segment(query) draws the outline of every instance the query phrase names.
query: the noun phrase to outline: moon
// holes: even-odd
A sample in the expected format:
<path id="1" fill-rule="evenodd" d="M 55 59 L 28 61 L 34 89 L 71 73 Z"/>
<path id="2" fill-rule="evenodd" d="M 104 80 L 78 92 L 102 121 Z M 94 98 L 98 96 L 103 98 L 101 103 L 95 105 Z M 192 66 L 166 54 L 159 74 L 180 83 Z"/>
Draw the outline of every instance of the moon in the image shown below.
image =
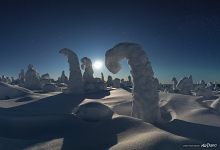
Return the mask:
<path id="1" fill-rule="evenodd" d="M 102 68 L 103 64 L 103 62 L 99 60 L 96 60 L 93 64 L 94 69 L 100 70 Z"/>

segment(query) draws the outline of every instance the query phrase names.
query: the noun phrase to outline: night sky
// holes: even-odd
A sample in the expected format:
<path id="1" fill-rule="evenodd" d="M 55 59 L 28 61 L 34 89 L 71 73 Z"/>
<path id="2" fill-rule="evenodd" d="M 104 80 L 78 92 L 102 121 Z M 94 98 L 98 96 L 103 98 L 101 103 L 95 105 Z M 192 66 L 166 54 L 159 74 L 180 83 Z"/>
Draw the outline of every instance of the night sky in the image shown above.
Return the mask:
<path id="1" fill-rule="evenodd" d="M 79 58 L 86 56 L 92 59 L 92 61 L 99 60 L 104 61 L 104 56 L 106 51 L 117 43 L 126 41 L 139 43 L 144 47 L 152 64 L 155 75 L 162 82 L 169 82 L 174 75 L 179 79 L 184 76 L 192 75 L 195 81 L 203 79 L 206 81 L 216 81 L 220 82 L 220 2 L 213 0 L 200 1 L 194 0 L 187 0 L 159 1 L 153 0 L 145 1 L 125 1 L 121 0 L 113 1 L 86 1 L 44 0 L 1 0 L 0 7 L 0 75 L 4 75 L 17 77 L 21 68 L 26 69 L 28 64 L 33 64 L 40 74 L 49 73 L 52 77 L 57 78 L 64 69 L 68 76 L 68 64 L 66 58 L 57 52 L 64 47 L 74 50 L 78 54 Z M 125 60 L 122 64 L 122 69 L 115 77 L 126 77 L 129 73 L 129 68 Z M 112 75 L 104 66 L 101 70 L 95 70 L 95 76 L 100 77 L 100 73 L 104 72 L 105 76 L 109 74 Z"/>

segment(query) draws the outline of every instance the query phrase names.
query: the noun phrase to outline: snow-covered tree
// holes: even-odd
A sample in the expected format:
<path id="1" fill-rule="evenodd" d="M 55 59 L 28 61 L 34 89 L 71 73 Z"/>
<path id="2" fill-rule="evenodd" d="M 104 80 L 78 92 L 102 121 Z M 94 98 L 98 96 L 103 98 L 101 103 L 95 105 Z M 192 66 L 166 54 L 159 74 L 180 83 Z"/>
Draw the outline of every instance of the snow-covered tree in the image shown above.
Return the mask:
<path id="1" fill-rule="evenodd" d="M 25 81 L 24 86 L 29 89 L 33 90 L 40 89 L 41 87 L 40 80 L 40 76 L 39 74 L 32 64 L 30 64 L 29 63 L 28 68 L 25 74 Z"/>
<path id="2" fill-rule="evenodd" d="M 115 78 L 113 81 L 113 87 L 116 88 L 120 88 L 120 79 L 119 78 Z"/>
<path id="3" fill-rule="evenodd" d="M 108 87 L 114 86 L 113 85 L 113 81 L 112 76 L 109 75 L 107 79 L 107 82 L 106 83 Z"/>
<path id="4" fill-rule="evenodd" d="M 175 76 L 174 78 L 173 76 L 172 81 L 172 85 L 173 91 L 176 91 L 177 90 L 177 86 L 178 82 Z"/>
<path id="5" fill-rule="evenodd" d="M 90 82 L 94 80 L 93 73 L 94 75 L 93 66 L 92 68 L 92 63 L 91 59 L 90 59 L 87 57 L 83 57 L 81 60 L 82 65 L 81 66 L 81 67 L 84 71 L 83 76 L 83 80 L 86 82 Z"/>
<path id="6" fill-rule="evenodd" d="M 58 78 L 58 82 L 61 83 L 66 83 L 67 85 L 68 81 L 68 77 L 65 75 L 65 71 L 62 71 L 62 73 L 60 77 Z"/>
<path id="7" fill-rule="evenodd" d="M 132 86 L 132 79 L 130 75 L 128 77 L 128 85 L 131 86 Z"/>
<path id="8" fill-rule="evenodd" d="M 49 73 L 45 73 L 47 74 L 43 74 L 41 77 L 41 79 L 48 80 L 50 79 L 50 77 Z"/>
<path id="9" fill-rule="evenodd" d="M 69 93 L 78 94 L 80 94 L 84 92 L 83 87 L 82 74 L 80 68 L 78 56 L 77 57 L 76 53 L 71 50 L 67 48 L 63 48 L 58 52 L 66 56 L 68 60 L 70 73 L 69 75 L 68 90 Z"/>
<path id="10" fill-rule="evenodd" d="M 180 80 L 177 85 L 177 87 L 178 91 L 182 94 L 186 94 L 187 95 L 191 94 L 191 90 L 193 90 L 193 82 L 191 74 L 189 77 L 185 77 Z"/>
<path id="11" fill-rule="evenodd" d="M 199 84 L 196 86 L 195 91 L 195 95 L 198 96 L 202 96 L 204 98 L 208 99 L 213 97 L 214 95 L 214 94 L 211 89 L 207 88 L 206 85 L 205 81 L 203 80 L 201 80 Z"/>
<path id="12" fill-rule="evenodd" d="M 101 78 L 104 83 L 105 79 L 104 81 L 104 75 L 101 71 Z"/>
<path id="13" fill-rule="evenodd" d="M 207 82 L 206 88 L 211 89 L 209 90 L 214 90 L 215 84 L 213 82 L 209 82 L 208 84 Z"/>
<path id="14" fill-rule="evenodd" d="M 133 43 L 119 43 L 111 49 L 106 52 L 105 57 L 105 64 L 109 71 L 115 74 L 116 73 L 121 69 L 119 62 L 123 59 L 125 58 L 127 59 L 131 69 L 131 74 L 133 78 L 133 85 L 134 83 L 133 92 L 133 97 L 132 116 L 139 118 L 147 122 L 154 123 L 160 121 L 161 115 L 160 116 L 159 101 L 159 97 L 158 93 L 154 84 L 154 74 L 152 69 L 151 64 L 144 50 L 139 44 Z"/>

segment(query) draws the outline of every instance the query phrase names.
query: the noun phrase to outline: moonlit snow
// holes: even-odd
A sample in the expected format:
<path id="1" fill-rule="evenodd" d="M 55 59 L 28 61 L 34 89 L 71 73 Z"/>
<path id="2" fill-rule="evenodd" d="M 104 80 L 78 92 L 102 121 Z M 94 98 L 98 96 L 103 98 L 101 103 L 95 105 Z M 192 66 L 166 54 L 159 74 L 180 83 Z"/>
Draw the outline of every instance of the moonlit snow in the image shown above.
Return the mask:
<path id="1" fill-rule="evenodd" d="M 220 113 L 220 98 L 218 98 L 218 99 L 212 102 L 211 107 L 213 108 Z"/>
<path id="2" fill-rule="evenodd" d="M 8 99 L 15 98 L 27 95 L 32 93 L 33 92 L 29 90 L 18 86 L 14 86 L 6 83 L 0 82 L 0 100 L 4 99 Z"/>
<path id="3" fill-rule="evenodd" d="M 76 108 L 75 108 L 73 113 L 80 118 L 87 121 L 101 121 L 107 119 L 111 119 L 113 115 L 113 111 L 107 106 L 99 102 L 91 101 L 87 102 L 85 102 L 81 104 Z"/>
<path id="4" fill-rule="evenodd" d="M 0 83 L 0 150 L 107 150 L 170 150 L 201 149 L 205 145 L 209 145 L 211 149 L 219 149 L 220 134 L 220 96 L 219 85 L 215 82 L 206 82 L 202 80 L 200 83 L 195 83 L 192 76 L 180 78 L 173 77 L 170 84 L 163 84 L 154 74 L 150 59 L 141 45 L 134 43 L 123 42 L 116 45 L 106 51 L 105 58 L 105 64 L 108 70 L 116 75 L 107 75 L 105 80 L 104 73 L 99 72 L 99 77 L 95 77 L 93 67 L 93 63 L 91 59 L 85 56 L 79 61 L 77 54 L 69 49 L 65 48 L 60 50 L 60 53 L 67 57 L 70 72 L 68 78 L 64 71 L 60 70 L 60 75 L 58 79 L 52 79 L 49 73 L 45 72 L 41 75 L 33 65 L 29 65 L 26 70 L 21 70 L 17 78 L 12 78 L 1 74 Z M 120 61 L 123 59 L 127 59 L 131 74 L 121 79 L 117 77 L 117 73 L 121 70 Z M 196 144 L 197 148 L 189 147 Z"/>

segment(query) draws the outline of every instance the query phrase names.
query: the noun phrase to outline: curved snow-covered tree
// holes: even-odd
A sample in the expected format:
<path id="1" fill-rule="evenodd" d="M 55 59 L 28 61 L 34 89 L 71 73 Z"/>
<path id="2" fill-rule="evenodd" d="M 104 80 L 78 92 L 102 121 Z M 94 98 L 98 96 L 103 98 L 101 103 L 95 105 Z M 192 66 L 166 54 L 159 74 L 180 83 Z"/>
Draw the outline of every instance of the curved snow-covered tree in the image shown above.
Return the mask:
<path id="1" fill-rule="evenodd" d="M 92 63 L 91 59 L 90 59 L 87 57 L 83 57 L 81 60 L 82 64 L 81 67 L 84 71 L 83 76 L 84 81 L 89 82 L 93 80 L 95 78 L 93 76 L 94 72 L 92 67 Z"/>
<path id="2" fill-rule="evenodd" d="M 126 58 L 131 68 L 131 74 L 133 78 L 133 85 L 134 83 L 133 91 L 133 95 L 132 116 L 138 118 L 139 118 L 147 122 L 152 123 L 159 122 L 161 117 L 159 106 L 159 97 L 158 93 L 154 84 L 154 74 L 152 69 L 151 64 L 144 50 L 139 44 L 134 43 L 130 43 L 124 42 L 126 43 L 120 43 L 115 46 L 111 49 L 106 52 L 105 57 L 105 64 L 109 71 L 115 74 L 116 73 L 121 69 L 121 67 L 119 63 L 122 59 Z"/>
<path id="3" fill-rule="evenodd" d="M 71 50 L 67 48 L 63 48 L 58 52 L 66 56 L 68 60 L 70 73 L 69 75 L 68 90 L 69 93 L 78 94 L 80 94 L 84 92 L 83 87 L 82 75 L 81 72 L 79 62 L 78 55 L 77 57 L 76 53 Z"/>

